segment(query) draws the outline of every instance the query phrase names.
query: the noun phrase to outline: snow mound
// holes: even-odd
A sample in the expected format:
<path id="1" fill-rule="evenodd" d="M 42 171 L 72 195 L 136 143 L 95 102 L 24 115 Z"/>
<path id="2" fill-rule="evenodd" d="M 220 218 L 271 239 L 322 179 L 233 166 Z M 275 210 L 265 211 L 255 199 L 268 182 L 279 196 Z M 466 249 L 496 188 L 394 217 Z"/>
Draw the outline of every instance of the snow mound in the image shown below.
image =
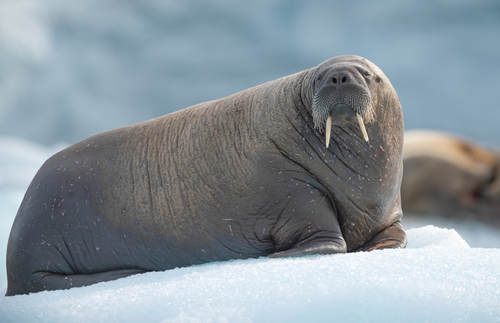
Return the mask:
<path id="1" fill-rule="evenodd" d="M 442 229 L 429 225 L 424 227 L 412 229 L 406 231 L 408 239 L 407 248 L 431 248 L 438 247 L 454 249 L 466 249 L 470 247 L 465 240 L 453 229 Z"/>
<path id="2" fill-rule="evenodd" d="M 408 248 L 400 250 L 385 250 L 362 253 L 277 259 L 264 258 L 221 262 L 137 275 L 116 281 L 63 291 L 44 292 L 0 299 L 0 322 L 277 322 L 384 322 L 393 321 L 416 322 L 452 322 L 456 321 L 493 322 L 500 320 L 500 268 L 498 264 L 500 249 L 472 249 L 455 231 L 428 226 L 423 228 L 408 230 Z"/>

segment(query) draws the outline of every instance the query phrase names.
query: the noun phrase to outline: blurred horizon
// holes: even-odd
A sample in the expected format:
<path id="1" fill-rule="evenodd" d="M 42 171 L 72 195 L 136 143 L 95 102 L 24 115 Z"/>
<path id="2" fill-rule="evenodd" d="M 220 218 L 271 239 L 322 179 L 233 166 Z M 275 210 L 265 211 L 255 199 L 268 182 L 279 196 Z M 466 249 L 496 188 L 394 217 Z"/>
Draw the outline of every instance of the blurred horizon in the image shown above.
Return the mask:
<path id="1" fill-rule="evenodd" d="M 227 96 L 250 87 L 313 67 L 334 56 L 349 54 L 363 56 L 381 68 L 391 81 L 402 103 L 406 129 L 427 128 L 456 133 L 490 146 L 500 146 L 500 108 L 496 99 L 500 82 L 500 1 L 453 1 L 449 0 L 419 1 L 310 1 L 260 0 L 249 2 L 222 0 L 207 2 L 199 0 L 175 1 L 145 1 L 91 0 L 83 2 L 19 0 L 1 0 L 0 5 L 0 136 L 14 136 L 46 145 L 58 142 L 74 143 L 96 133 L 161 116 L 198 103 Z"/>

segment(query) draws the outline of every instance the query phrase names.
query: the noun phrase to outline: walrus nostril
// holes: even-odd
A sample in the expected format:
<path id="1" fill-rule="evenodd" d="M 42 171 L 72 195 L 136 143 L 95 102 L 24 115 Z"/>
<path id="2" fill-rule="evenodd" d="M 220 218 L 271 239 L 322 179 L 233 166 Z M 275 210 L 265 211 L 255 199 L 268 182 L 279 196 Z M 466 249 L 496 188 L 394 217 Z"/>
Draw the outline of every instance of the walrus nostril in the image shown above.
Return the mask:
<path id="1" fill-rule="evenodd" d="M 349 77 L 348 79 L 347 75 L 342 75 L 344 73 L 341 73 L 341 75 L 336 75 L 338 76 L 332 78 L 332 83 L 336 84 L 339 83 L 347 83 L 349 81 Z"/>

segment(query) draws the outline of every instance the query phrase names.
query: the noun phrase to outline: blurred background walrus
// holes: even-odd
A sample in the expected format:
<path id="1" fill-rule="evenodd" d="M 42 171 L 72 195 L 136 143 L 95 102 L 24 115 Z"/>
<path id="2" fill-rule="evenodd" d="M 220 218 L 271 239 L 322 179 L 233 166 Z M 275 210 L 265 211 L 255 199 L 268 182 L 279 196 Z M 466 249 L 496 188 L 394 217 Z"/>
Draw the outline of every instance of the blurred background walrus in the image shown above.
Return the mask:
<path id="1" fill-rule="evenodd" d="M 405 132 L 405 141 L 403 153 L 404 163 L 404 174 L 401 192 L 402 196 L 402 206 L 405 213 L 416 215 L 437 215 L 457 219 L 466 219 L 479 220 L 483 222 L 500 228 L 500 151 L 484 147 L 473 141 L 458 135 L 435 131 L 415 130 Z"/>

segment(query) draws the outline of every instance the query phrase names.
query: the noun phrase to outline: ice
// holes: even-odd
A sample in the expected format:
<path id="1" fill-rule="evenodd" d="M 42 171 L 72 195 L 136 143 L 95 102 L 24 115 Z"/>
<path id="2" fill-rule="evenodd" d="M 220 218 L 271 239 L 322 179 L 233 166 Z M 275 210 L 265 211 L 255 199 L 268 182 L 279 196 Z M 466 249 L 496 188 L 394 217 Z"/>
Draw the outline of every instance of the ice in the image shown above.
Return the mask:
<path id="1" fill-rule="evenodd" d="M 198 322 L 279 322 L 453 322 L 459 321 L 482 322 L 497 322 L 500 318 L 500 286 L 499 249 L 470 248 L 455 231 L 429 226 L 408 231 L 409 242 L 408 249 L 284 259 L 256 259 L 222 262 L 138 275 L 116 281 L 63 291 L 42 292 L 24 296 L 5 297 L 0 300 L 0 321 L 5 322 Z"/>
<path id="2" fill-rule="evenodd" d="M 454 230 L 443 229 L 439 229 L 435 227 L 431 226 L 425 226 L 427 227 L 407 231 L 407 236 L 409 241 L 406 248 L 434 248 L 438 247 L 454 249 L 455 250 L 464 249 L 468 249 L 470 248 L 466 241 Z"/>
<path id="3" fill-rule="evenodd" d="M 490 225 L 471 219 L 452 219 L 434 215 L 419 215 L 405 214 L 403 220 L 405 229 L 417 228 L 429 225 L 437 226 L 435 227 L 454 229 L 471 247 L 484 248 L 500 248 L 500 229 Z"/>

